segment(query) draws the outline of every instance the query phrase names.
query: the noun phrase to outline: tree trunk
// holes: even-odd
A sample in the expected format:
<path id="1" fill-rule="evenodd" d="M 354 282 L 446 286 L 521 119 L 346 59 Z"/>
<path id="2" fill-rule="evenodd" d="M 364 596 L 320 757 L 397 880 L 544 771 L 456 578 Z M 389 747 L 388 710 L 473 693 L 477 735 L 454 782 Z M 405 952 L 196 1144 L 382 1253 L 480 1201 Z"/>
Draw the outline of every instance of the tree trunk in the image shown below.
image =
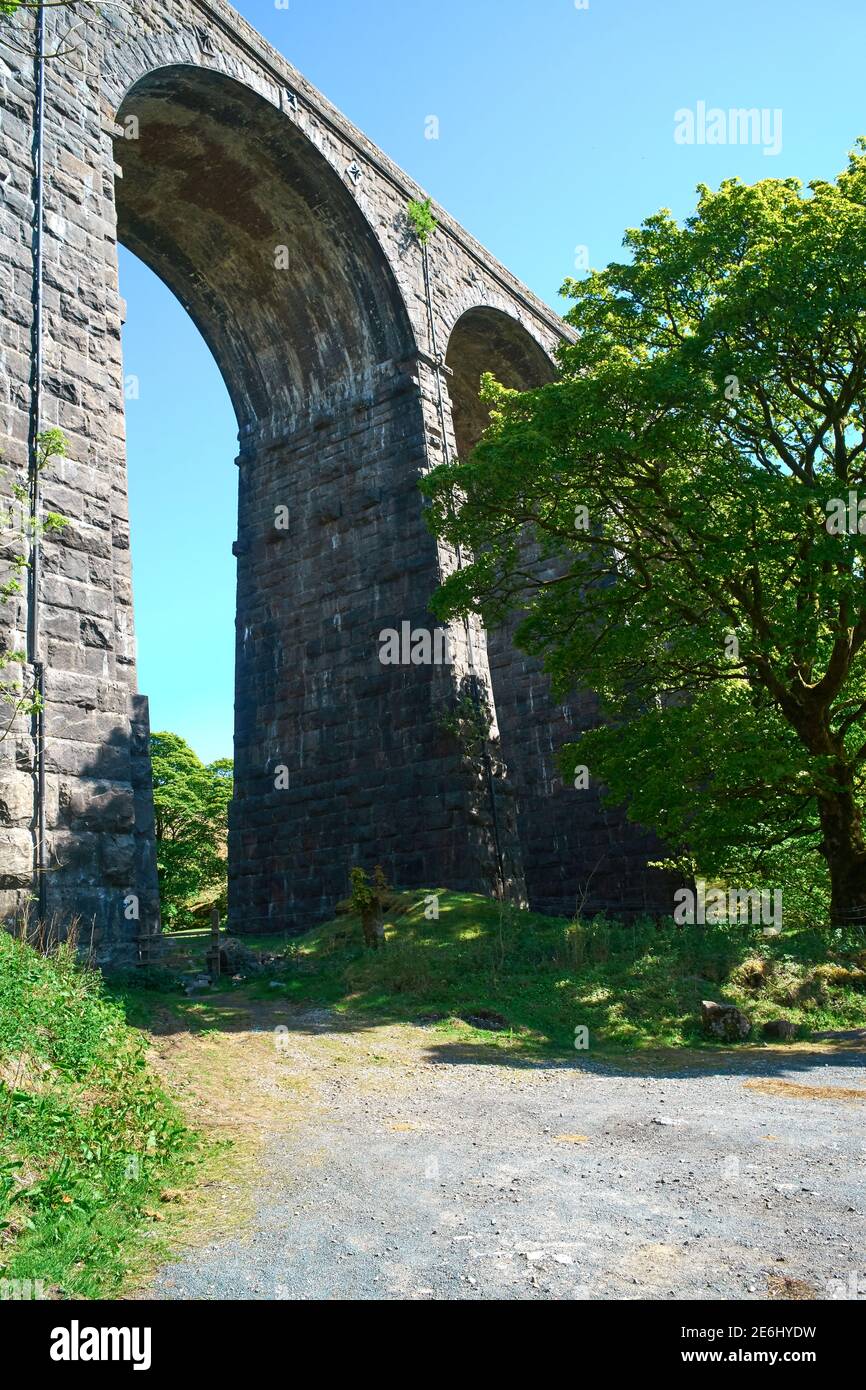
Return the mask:
<path id="1" fill-rule="evenodd" d="M 831 921 L 833 925 L 866 924 L 866 847 L 864 843 L 861 813 L 852 791 L 842 790 L 837 795 L 819 799 L 819 811 L 822 834 L 821 852 L 825 857 L 829 870 L 831 886 Z"/>
<path id="2" fill-rule="evenodd" d="M 377 919 L 379 915 L 378 902 L 374 901 L 361 909 L 361 921 L 365 944 L 369 949 L 378 949 L 379 943 L 377 931 Z"/>

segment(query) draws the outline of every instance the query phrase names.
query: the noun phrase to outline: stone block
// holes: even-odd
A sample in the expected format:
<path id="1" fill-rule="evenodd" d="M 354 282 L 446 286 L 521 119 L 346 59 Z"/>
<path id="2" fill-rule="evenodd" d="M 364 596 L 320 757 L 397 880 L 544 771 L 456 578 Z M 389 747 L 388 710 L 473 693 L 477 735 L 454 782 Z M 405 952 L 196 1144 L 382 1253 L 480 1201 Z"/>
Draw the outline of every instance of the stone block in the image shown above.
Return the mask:
<path id="1" fill-rule="evenodd" d="M 5 768 L 0 768 L 0 825 L 23 827 L 29 827 L 32 822 L 34 789 L 32 778 Z"/>
<path id="2" fill-rule="evenodd" d="M 0 831 L 0 888 L 7 889 L 27 886 L 32 882 L 33 864 L 33 843 L 30 831 L 26 829 L 1 826 Z"/>

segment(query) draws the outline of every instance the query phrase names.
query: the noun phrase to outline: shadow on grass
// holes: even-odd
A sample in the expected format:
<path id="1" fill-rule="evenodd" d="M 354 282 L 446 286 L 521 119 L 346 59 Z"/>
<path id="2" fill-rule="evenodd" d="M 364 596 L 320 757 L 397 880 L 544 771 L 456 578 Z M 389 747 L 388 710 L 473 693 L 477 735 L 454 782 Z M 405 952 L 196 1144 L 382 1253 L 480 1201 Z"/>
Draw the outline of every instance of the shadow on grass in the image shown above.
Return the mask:
<path id="1" fill-rule="evenodd" d="M 156 1034 L 234 1032 L 280 1027 L 308 1034 L 369 1032 L 385 1026 L 424 1024 L 418 1046 L 431 1064 L 590 1069 L 599 1067 L 662 1077 L 692 1072 L 764 1075 L 773 1072 L 814 1072 L 828 1063 L 854 1069 L 866 1061 L 866 1043 L 815 1045 L 814 1032 L 866 1024 L 866 960 L 862 936 L 828 938 L 817 931 L 791 931 L 769 941 L 749 927 L 682 930 L 659 922 L 619 924 L 603 920 L 570 922 L 509 908 L 475 895 L 441 890 L 396 893 L 386 918 L 387 945 L 380 952 L 364 950 L 359 921 L 344 915 L 296 939 L 270 974 L 182 999 L 171 993 L 130 988 L 119 993 L 131 1022 Z M 753 1040 L 738 1047 L 706 1041 L 699 1025 L 702 998 L 733 1003 L 749 1012 L 754 1024 Z M 799 1028 L 799 1041 L 781 1046 L 760 1042 L 762 1023 L 784 1015 Z M 498 1015 L 504 1027 L 495 1033 L 470 1026 L 481 1016 Z M 589 1028 L 589 1052 L 574 1051 L 575 1024 Z M 424 908 L 437 901 L 438 915 L 431 921 Z"/>
<path id="2" fill-rule="evenodd" d="M 521 1071 L 574 1071 L 576 1082 L 582 1074 L 609 1074 L 671 1079 L 699 1074 L 775 1078 L 801 1076 L 820 1085 L 820 1073 L 829 1066 L 862 1074 L 863 1098 L 866 1102 L 866 1045 L 862 1041 L 816 1044 L 722 1046 L 715 1044 L 676 1048 L 650 1047 L 628 1050 L 608 1045 L 577 1053 L 536 1042 L 489 1034 L 467 1028 L 459 1019 L 449 1018 L 434 1022 L 391 1011 L 357 1013 L 317 1002 L 251 997 L 246 990 L 238 989 L 191 1000 L 153 999 L 147 1020 L 139 1019 L 136 1024 L 156 1036 L 281 1030 L 308 1037 L 372 1034 L 384 1028 L 409 1027 L 416 1031 L 420 1060 L 439 1067 L 472 1066 L 506 1067 Z"/>

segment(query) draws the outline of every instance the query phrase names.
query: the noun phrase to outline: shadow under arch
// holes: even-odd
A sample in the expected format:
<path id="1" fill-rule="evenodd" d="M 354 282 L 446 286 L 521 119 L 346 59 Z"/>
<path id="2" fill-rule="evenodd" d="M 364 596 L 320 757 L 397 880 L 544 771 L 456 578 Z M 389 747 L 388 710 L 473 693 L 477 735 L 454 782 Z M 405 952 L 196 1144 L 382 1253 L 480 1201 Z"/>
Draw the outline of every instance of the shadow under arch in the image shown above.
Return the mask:
<path id="1" fill-rule="evenodd" d="M 600 788 L 590 775 L 590 786 L 580 790 L 565 783 L 558 767 L 558 749 L 598 723 L 598 705 L 590 688 L 575 688 L 564 700 L 555 701 L 541 663 L 514 646 L 518 616 L 487 634 L 487 655 L 502 754 L 516 795 L 518 836 L 529 905 L 537 911 L 567 916 L 606 910 L 619 917 L 671 911 L 672 892 L 667 876 L 646 866 L 649 859 L 662 853 L 654 837 L 603 803 Z M 524 391 L 542 387 L 555 378 L 555 366 L 545 351 L 518 319 L 488 305 L 466 311 L 452 330 L 446 354 L 457 454 L 465 459 L 479 441 L 489 421 L 489 409 L 478 395 L 481 375 L 487 371 L 508 388 Z M 527 544 L 526 561 L 533 565 L 533 548 Z"/>
<path id="2" fill-rule="evenodd" d="M 126 93 L 115 117 L 126 133 L 115 140 L 115 156 L 123 171 L 116 190 L 118 240 L 145 262 L 174 292 L 196 323 L 223 373 L 242 435 L 290 416 L 297 419 L 363 387 L 375 365 L 409 355 L 413 341 L 408 314 L 384 252 L 351 191 L 310 138 L 287 115 L 232 76 L 190 65 L 169 65 L 146 72 Z"/>

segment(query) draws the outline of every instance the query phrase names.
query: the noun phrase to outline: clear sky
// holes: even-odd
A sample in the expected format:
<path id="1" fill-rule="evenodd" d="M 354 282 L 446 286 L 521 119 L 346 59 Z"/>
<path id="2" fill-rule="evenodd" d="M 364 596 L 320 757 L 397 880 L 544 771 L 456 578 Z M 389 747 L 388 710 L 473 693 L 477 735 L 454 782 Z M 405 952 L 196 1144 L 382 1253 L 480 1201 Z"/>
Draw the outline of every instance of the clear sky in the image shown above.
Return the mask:
<path id="1" fill-rule="evenodd" d="M 858 134 L 866 134 L 863 57 L 866 46 L 866 5 L 860 0 L 592 0 L 580 10 L 573 0 L 293 0 L 284 9 L 270 0 L 243 0 L 235 7 L 348 117 L 543 299 L 564 311 L 557 289 L 586 249 L 593 267 L 618 258 L 623 231 L 664 205 L 681 218 L 693 208 L 695 184 L 737 175 L 750 183 L 764 177 L 834 177 Z M 169 291 L 129 253 L 121 251 L 121 289 L 129 305 L 124 337 L 125 371 L 139 378 L 139 399 L 127 401 L 129 476 L 140 689 L 150 696 L 152 727 L 180 732 L 206 760 L 231 755 L 236 488 L 236 423 L 219 372 L 197 332 Z M 768 110 L 767 140 L 756 145 L 677 143 L 675 112 L 755 107 Z M 429 115 L 439 119 L 439 140 L 424 138 Z M 778 143 L 775 111 L 781 111 L 781 150 L 764 154 Z"/>

